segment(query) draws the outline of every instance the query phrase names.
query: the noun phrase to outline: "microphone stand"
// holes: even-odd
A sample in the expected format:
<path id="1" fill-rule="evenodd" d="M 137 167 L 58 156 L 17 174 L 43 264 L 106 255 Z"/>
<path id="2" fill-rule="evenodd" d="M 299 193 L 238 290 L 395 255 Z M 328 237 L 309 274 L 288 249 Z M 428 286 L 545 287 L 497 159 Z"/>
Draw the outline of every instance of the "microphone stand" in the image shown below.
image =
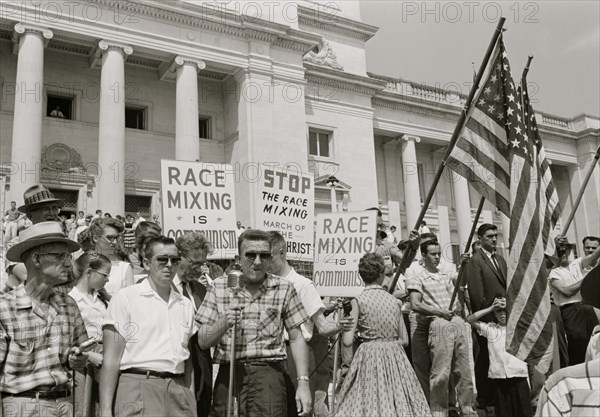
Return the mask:
<path id="1" fill-rule="evenodd" d="M 227 412 L 227 416 L 231 417 L 235 416 L 234 403 L 234 390 L 235 368 L 236 342 L 237 320 L 232 327 L 232 331 L 230 353 L 230 361 L 229 380 L 228 391 Z M 232 270 L 228 275 L 227 285 L 233 291 L 233 301 L 237 307 L 238 301 L 238 292 L 241 290 L 239 280 L 243 275 L 242 271 Z"/>

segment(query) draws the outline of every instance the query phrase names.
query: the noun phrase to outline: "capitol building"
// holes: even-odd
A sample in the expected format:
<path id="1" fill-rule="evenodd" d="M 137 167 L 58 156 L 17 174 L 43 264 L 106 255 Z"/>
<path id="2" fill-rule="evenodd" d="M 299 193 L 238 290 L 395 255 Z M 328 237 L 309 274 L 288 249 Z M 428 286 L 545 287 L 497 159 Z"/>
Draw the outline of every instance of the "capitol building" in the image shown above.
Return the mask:
<path id="1" fill-rule="evenodd" d="M 237 179 L 235 187 L 237 215 L 242 224 L 255 227 L 256 218 L 254 177 L 260 162 L 315 174 L 315 213 L 331 211 L 332 177 L 338 210 L 356 211 L 379 205 L 388 224 L 398 226 L 397 238 L 406 237 L 417 219 L 424 199 L 445 151 L 466 97 L 453 92 L 367 71 L 366 43 L 377 34 L 378 28 L 361 19 L 358 1 L 326 2 L 304 0 L 275 2 L 235 1 L 82 0 L 78 1 L 3 1 L 0 21 L 0 207 L 4 213 L 15 199 L 20 206 L 23 191 L 34 182 L 42 182 L 64 201 L 63 212 L 93 212 L 99 208 L 114 215 L 141 212 L 146 218 L 161 214 L 160 189 L 160 159 L 231 163 Z M 535 111 L 566 221 L 600 141 L 600 117 L 583 114 L 572 118 Z M 447 256 L 455 259 L 467 239 L 479 197 L 465 179 L 445 173 L 425 217 L 428 227 L 437 233 Z M 581 253 L 581 238 L 600 234 L 600 168 L 592 176 L 568 236 Z M 497 223 L 504 247 L 507 243 L 508 220 L 489 204 L 485 204 L 481 221 Z"/>

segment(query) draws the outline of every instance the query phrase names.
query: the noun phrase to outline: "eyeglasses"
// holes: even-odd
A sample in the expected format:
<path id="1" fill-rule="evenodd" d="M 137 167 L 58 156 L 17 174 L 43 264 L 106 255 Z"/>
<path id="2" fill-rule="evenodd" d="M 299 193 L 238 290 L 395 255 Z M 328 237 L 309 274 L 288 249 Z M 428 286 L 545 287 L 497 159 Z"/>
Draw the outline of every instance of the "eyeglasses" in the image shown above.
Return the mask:
<path id="1" fill-rule="evenodd" d="M 243 255 L 247 261 L 254 262 L 257 256 L 260 258 L 261 262 L 271 260 L 272 256 L 270 253 L 263 253 L 247 252 Z"/>
<path id="2" fill-rule="evenodd" d="M 190 265 L 190 266 L 192 269 L 197 271 L 201 269 L 206 263 L 205 261 L 194 261 L 187 256 L 184 255 L 182 258 L 186 260 Z"/>
<path id="3" fill-rule="evenodd" d="M 106 278 L 107 278 L 111 275 L 109 273 L 105 273 L 91 268 L 89 268 L 90 270 L 95 272 L 101 275 Z"/>
<path id="4" fill-rule="evenodd" d="M 101 236 L 111 243 L 114 243 L 118 241 L 120 237 L 120 235 L 110 235 L 106 236 Z"/>
<path id="5" fill-rule="evenodd" d="M 182 258 L 178 256 L 172 256 L 174 257 L 166 256 L 158 256 L 154 258 L 160 267 L 164 267 L 170 262 L 173 266 L 177 265 L 181 262 Z"/>
<path id="6" fill-rule="evenodd" d="M 38 253 L 38 255 L 50 255 L 55 257 L 62 263 L 63 263 L 67 260 L 71 261 L 70 255 L 72 254 L 68 253 L 59 253 L 49 252 L 47 253 Z"/>

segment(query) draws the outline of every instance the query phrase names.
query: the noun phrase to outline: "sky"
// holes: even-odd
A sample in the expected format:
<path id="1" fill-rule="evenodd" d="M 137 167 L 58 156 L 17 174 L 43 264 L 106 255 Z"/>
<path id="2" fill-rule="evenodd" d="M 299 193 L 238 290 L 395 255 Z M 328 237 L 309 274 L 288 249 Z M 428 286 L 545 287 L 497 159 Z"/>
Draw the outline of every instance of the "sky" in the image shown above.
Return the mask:
<path id="1" fill-rule="evenodd" d="M 529 54 L 534 56 L 528 76 L 528 86 L 534 109 L 562 117 L 571 117 L 584 113 L 600 117 L 600 2 L 596 0 L 582 1 L 499 1 L 495 2 L 461 1 L 432 2 L 384 0 L 361 0 L 361 13 L 362 21 L 380 28 L 376 35 L 367 42 L 367 70 L 373 73 L 410 80 L 432 86 L 446 87 L 469 94 L 468 84 L 473 78 L 473 60 L 477 69 L 480 65 L 495 28 L 500 13 L 506 17 L 504 39 L 515 81 L 519 80 Z"/>

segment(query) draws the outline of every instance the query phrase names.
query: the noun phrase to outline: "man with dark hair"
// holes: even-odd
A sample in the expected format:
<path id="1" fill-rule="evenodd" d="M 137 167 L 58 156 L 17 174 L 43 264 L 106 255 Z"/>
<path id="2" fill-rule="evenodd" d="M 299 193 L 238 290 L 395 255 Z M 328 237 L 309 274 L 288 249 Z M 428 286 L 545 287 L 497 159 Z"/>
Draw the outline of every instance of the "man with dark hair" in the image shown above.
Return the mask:
<path id="1" fill-rule="evenodd" d="M 458 315 L 461 307 L 460 303 L 456 303 L 454 312 L 448 309 L 458 273 L 454 272 L 450 274 L 444 272 L 438 268 L 441 257 L 441 249 L 438 242 L 430 240 L 421 244 L 421 252 L 423 261 L 412 268 L 411 273 L 407 272 L 407 288 L 409 292 L 412 309 L 417 315 L 417 322 L 427 322 L 429 328 L 428 347 L 431 357 L 431 368 L 427 376 L 429 383 L 429 402 L 433 416 L 447 416 L 448 411 L 450 374 L 458 376 L 456 389 L 463 416 L 474 415 L 474 394 L 469 365 L 469 346 L 467 342 L 465 321 Z M 415 365 L 415 372 L 422 371 L 419 367 Z M 420 381 L 424 379 L 424 375 L 420 375 Z M 414 359 L 413 364 L 418 365 Z"/>
<path id="2" fill-rule="evenodd" d="M 194 311 L 191 301 L 172 289 L 172 282 L 181 259 L 174 241 L 163 236 L 149 240 L 145 250 L 144 264 L 149 272 L 148 278 L 141 283 L 124 288 L 115 294 L 109 305 L 103 331 L 104 358 L 100 379 L 100 409 L 103 416 L 138 415 L 177 416 L 197 416 L 197 409 L 194 394 L 190 388 L 192 384 L 189 345 L 189 341 L 196 331 L 194 324 Z"/>
<path id="3" fill-rule="evenodd" d="M 213 246 L 206 239 L 203 233 L 196 231 L 183 234 L 177 241 L 177 247 L 182 258 L 173 281 L 175 288 L 183 295 L 191 301 L 194 307 L 194 312 L 198 311 L 206 295 L 207 289 L 214 279 L 223 276 L 223 270 L 217 265 L 206 261 L 207 257 L 213 250 Z M 208 417 L 210 413 L 212 400 L 212 388 L 213 378 L 212 361 L 210 349 L 201 349 L 196 338 L 191 338 L 190 343 L 190 354 L 194 370 L 194 387 L 197 404 L 198 417 Z"/>
<path id="4" fill-rule="evenodd" d="M 507 272 L 507 264 L 503 257 L 496 253 L 498 232 L 496 225 L 485 223 L 478 228 L 477 234 L 481 247 L 472 257 L 466 267 L 469 300 L 473 312 L 490 307 L 496 297 L 501 298 L 506 298 Z M 483 408 L 494 406 L 494 392 L 492 388 L 492 381 L 488 380 L 489 358 L 487 339 L 477 334 L 477 341 L 479 352 L 475 359 L 475 374 L 479 406 Z M 493 316 L 489 314 L 479 319 L 484 322 L 493 321 Z"/>
<path id="5" fill-rule="evenodd" d="M 229 376 L 231 361 L 235 360 L 235 379 L 234 394 L 240 416 L 286 416 L 288 412 L 285 363 L 286 349 L 284 338 L 284 328 L 288 332 L 291 351 L 296 364 L 298 386 L 295 398 L 298 415 L 307 415 L 311 414 L 311 398 L 308 373 L 308 347 L 299 327 L 308 317 L 292 283 L 280 277 L 267 272 L 272 260 L 271 246 L 268 233 L 260 230 L 252 229 L 243 232 L 237 240 L 243 276 L 239 277 L 238 291 L 228 290 L 228 277 L 218 278 L 210 288 L 202 305 L 196 316 L 196 322 L 199 328 L 199 343 L 204 350 L 216 345 L 214 357 L 216 363 L 220 364 L 213 395 L 213 416 L 225 416 L 227 411 Z M 234 358 L 229 357 L 235 337 Z M 231 330 L 237 322 L 236 334 Z"/>
<path id="6" fill-rule="evenodd" d="M 17 236 L 18 226 L 18 220 L 22 217 L 22 213 L 16 208 L 16 202 L 12 200 L 11 204 L 11 208 L 5 212 L 6 230 L 5 228 L 4 243 L 5 247 L 13 238 Z"/>

